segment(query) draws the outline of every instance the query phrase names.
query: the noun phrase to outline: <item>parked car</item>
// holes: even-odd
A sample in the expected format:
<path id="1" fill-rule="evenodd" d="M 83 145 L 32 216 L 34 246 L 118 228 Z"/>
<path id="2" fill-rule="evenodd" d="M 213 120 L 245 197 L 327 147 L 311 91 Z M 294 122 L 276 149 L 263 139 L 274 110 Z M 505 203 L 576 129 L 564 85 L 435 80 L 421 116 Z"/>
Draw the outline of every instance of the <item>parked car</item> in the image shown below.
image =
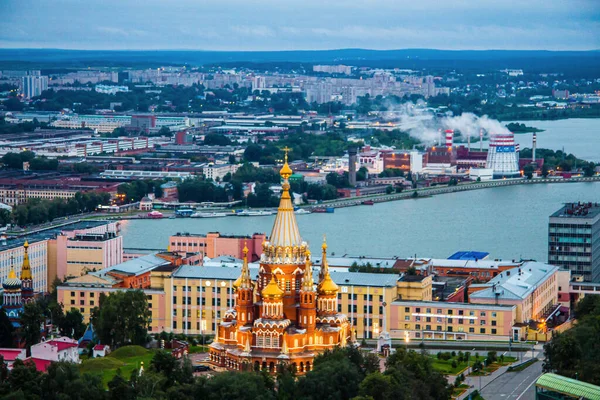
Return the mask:
<path id="1" fill-rule="evenodd" d="M 203 372 L 210 371 L 212 370 L 210 366 L 206 365 L 195 365 L 194 368 L 194 372 Z"/>

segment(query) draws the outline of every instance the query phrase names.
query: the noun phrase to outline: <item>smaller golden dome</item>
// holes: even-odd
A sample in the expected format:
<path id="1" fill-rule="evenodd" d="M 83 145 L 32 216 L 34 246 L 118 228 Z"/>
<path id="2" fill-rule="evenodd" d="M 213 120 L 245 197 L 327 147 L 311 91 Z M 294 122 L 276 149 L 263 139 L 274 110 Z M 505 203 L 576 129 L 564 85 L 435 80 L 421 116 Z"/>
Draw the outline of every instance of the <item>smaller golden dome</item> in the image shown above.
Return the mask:
<path id="1" fill-rule="evenodd" d="M 14 269 L 11 268 L 10 273 L 9 271 L 8 279 L 15 279 L 17 277 L 15 272 Z"/>
<path id="2" fill-rule="evenodd" d="M 284 292 L 278 285 L 276 281 L 275 280 L 274 275 L 272 275 L 271 279 L 267 286 L 262 290 L 261 294 L 264 298 L 275 299 L 279 299 L 283 296 Z"/>
<path id="3" fill-rule="evenodd" d="M 25 241 L 24 245 L 23 246 L 26 250 L 29 246 L 28 241 Z"/>
<path id="4" fill-rule="evenodd" d="M 241 286 L 242 276 L 241 274 L 234 282 L 233 285 L 234 288 L 237 289 Z"/>
<path id="5" fill-rule="evenodd" d="M 330 295 L 335 294 L 339 291 L 339 287 L 333 281 L 328 272 L 323 279 L 319 284 L 318 286 L 318 290 L 319 294 Z"/>

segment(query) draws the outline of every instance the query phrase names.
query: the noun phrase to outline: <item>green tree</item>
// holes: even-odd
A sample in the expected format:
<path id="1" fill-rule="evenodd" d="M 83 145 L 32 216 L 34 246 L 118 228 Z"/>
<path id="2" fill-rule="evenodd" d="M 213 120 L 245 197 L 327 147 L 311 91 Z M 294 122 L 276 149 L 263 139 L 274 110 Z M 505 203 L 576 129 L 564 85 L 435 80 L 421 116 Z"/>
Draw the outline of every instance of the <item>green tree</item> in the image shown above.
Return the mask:
<path id="1" fill-rule="evenodd" d="M 108 296 L 101 294 L 99 307 L 93 310 L 92 321 L 99 339 L 103 343 L 109 344 L 113 347 L 117 347 L 129 344 L 140 345 L 145 345 L 146 342 L 147 330 L 150 318 L 146 296 L 142 290 L 128 290 L 124 291 L 117 291 Z"/>
<path id="2" fill-rule="evenodd" d="M 21 316 L 21 335 L 25 342 L 28 349 L 33 345 L 39 343 L 41 336 L 41 331 L 44 320 L 43 311 L 37 302 L 30 302 L 25 304 L 23 312 Z"/>
<path id="3" fill-rule="evenodd" d="M 529 164 L 525 166 L 523 170 L 524 174 L 524 176 L 528 179 L 532 179 L 534 171 L 533 165 Z"/>
<path id="4" fill-rule="evenodd" d="M 59 328 L 64 335 L 73 338 L 80 338 L 84 333 L 86 328 L 83 322 L 84 318 L 80 311 L 76 308 L 72 308 L 65 313 L 62 319 L 59 324 Z"/>
<path id="5" fill-rule="evenodd" d="M 6 314 L 5 310 L 0 308 L 0 348 L 8 348 L 14 345 L 13 341 L 14 341 L 13 335 L 14 331 L 14 327 Z"/>
<path id="6" fill-rule="evenodd" d="M 212 133 L 206 135 L 204 141 L 204 145 L 221 146 L 226 146 L 231 144 L 231 140 L 224 135 L 222 134 L 216 134 Z"/>

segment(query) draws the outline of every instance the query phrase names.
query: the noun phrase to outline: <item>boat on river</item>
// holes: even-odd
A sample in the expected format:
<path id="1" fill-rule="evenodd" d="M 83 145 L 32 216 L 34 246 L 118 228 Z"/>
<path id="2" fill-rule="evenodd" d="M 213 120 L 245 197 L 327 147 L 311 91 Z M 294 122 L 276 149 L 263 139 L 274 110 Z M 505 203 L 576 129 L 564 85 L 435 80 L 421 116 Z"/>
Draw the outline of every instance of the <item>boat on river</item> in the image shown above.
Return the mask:
<path id="1" fill-rule="evenodd" d="M 228 216 L 230 214 L 223 212 L 196 212 L 190 216 L 192 217 L 190 218 L 219 218 Z"/>

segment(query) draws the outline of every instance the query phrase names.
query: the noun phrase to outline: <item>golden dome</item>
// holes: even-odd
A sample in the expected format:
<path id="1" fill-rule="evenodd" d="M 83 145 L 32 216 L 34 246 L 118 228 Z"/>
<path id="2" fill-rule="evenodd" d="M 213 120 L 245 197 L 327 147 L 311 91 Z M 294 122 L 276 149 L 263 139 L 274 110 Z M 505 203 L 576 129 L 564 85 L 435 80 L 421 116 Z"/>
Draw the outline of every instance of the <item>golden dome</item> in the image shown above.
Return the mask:
<path id="1" fill-rule="evenodd" d="M 12 267 L 7 278 L 3 283 L 2 287 L 3 285 L 4 290 L 13 291 L 20 289 L 21 289 L 21 281 L 17 276 L 13 268 Z"/>
<path id="2" fill-rule="evenodd" d="M 280 175 L 285 179 L 288 179 L 293 173 L 292 169 L 289 167 L 288 162 L 288 153 L 290 149 L 286 147 L 283 149 L 285 153 L 284 158 L 284 164 L 280 171 Z"/>
<path id="3" fill-rule="evenodd" d="M 335 284 L 329 274 L 328 271 L 324 278 L 319 284 L 318 286 L 318 290 L 319 294 L 330 295 L 335 294 L 339 291 L 339 287 Z"/>
<path id="4" fill-rule="evenodd" d="M 273 274 L 268 285 L 263 289 L 261 293 L 263 298 L 275 299 L 279 299 L 283 296 L 284 292 L 278 285 L 275 279 Z"/>

